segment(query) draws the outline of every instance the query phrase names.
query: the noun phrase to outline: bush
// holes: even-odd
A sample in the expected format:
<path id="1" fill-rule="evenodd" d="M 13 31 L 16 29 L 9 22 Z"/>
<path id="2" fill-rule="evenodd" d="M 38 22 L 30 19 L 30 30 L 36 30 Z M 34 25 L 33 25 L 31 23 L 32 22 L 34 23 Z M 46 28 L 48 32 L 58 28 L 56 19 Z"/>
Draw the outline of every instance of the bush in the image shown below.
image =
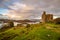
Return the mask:
<path id="1" fill-rule="evenodd" d="M 30 24 L 27 24 L 26 28 L 29 28 L 30 26 Z"/>
<path id="2" fill-rule="evenodd" d="M 13 21 L 9 21 L 8 23 L 9 27 L 14 27 L 14 25 Z"/>
<path id="3" fill-rule="evenodd" d="M 18 27 L 22 27 L 22 24 L 17 24 Z"/>

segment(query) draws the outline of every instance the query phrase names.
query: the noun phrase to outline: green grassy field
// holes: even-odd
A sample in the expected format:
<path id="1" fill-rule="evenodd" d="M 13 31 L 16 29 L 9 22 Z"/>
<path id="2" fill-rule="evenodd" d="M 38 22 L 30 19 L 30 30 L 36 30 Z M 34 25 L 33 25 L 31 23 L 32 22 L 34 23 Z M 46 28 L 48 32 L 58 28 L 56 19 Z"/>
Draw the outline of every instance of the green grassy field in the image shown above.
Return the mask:
<path id="1" fill-rule="evenodd" d="M 60 25 L 55 24 L 51 23 L 47 23 L 45 24 L 34 24 L 30 25 L 30 27 L 29 28 L 23 27 L 14 27 L 10 29 L 3 32 L 0 32 L 0 40 L 60 40 Z"/>

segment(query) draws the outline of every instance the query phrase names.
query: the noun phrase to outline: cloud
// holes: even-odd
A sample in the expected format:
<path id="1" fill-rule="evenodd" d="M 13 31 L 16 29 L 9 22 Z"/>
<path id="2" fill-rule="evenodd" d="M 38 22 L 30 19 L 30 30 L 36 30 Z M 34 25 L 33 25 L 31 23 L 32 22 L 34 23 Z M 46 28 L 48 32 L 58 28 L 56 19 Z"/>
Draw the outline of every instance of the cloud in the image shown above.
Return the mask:
<path id="1" fill-rule="evenodd" d="M 0 19 L 9 19 L 9 17 L 5 15 L 0 14 Z"/>
<path id="2" fill-rule="evenodd" d="M 10 14 L 11 16 L 11 13 L 14 15 L 18 16 L 18 19 L 21 19 L 29 18 L 32 14 L 32 13 L 28 11 L 33 10 L 34 10 L 36 9 L 32 6 L 31 6 L 21 3 L 16 2 L 9 6 L 9 8 L 13 10 L 8 10 L 10 11 L 8 15 L 10 16 L 11 18 Z M 16 18 L 17 18 L 17 17 L 16 16 Z M 19 17 L 20 17 L 21 18 L 19 18 Z"/>
<path id="3" fill-rule="evenodd" d="M 33 10 L 35 8 L 33 6 L 29 6 L 25 4 L 17 2 L 13 3 L 12 5 L 8 6 L 9 8 L 17 11 L 18 10 L 22 11 L 21 10 L 27 11 L 25 10 Z"/>
<path id="4" fill-rule="evenodd" d="M 1 6 L 0 7 L 6 8 L 9 9 L 9 13 L 6 14 L 13 15 L 11 14 L 18 16 L 18 19 L 30 18 L 30 19 L 33 18 L 37 18 L 41 17 L 43 11 L 47 11 L 47 13 L 51 13 L 57 16 L 60 15 L 60 0 L 16 0 L 18 1 L 14 0 L 1 0 L 1 5 L 0 3 Z M 20 18 L 19 17 L 20 15 Z M 22 16 L 22 17 L 21 18 L 21 16 Z M 16 16 L 16 18 L 17 18 L 17 17 Z"/>

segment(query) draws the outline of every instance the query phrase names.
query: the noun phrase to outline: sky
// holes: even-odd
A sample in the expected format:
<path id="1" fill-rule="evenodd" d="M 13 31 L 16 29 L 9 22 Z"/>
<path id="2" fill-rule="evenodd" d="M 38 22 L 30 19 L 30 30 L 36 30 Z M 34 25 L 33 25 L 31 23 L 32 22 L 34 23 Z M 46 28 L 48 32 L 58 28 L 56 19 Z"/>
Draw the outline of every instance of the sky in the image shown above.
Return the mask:
<path id="1" fill-rule="evenodd" d="M 54 16 L 54 18 L 59 17 L 60 17 L 60 0 L 0 0 L 0 14 L 7 15 L 9 18 L 18 20 L 21 19 L 40 19 L 43 12 L 44 11 L 46 11 L 48 15 L 49 14 L 53 14 Z"/>

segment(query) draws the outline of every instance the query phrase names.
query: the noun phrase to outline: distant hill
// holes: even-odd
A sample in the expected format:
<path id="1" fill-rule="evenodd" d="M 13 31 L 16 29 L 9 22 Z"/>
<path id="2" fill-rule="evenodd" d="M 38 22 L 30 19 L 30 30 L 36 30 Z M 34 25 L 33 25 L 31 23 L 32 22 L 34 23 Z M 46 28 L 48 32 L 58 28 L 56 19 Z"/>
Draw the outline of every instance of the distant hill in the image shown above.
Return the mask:
<path id="1" fill-rule="evenodd" d="M 10 21 L 17 22 L 23 23 L 21 22 L 39 22 L 41 20 L 39 19 L 30 19 L 18 20 L 9 19 L 9 17 L 5 15 L 0 14 L 0 21 L 6 22 Z"/>
<path id="2" fill-rule="evenodd" d="M 55 23 L 60 24 L 60 18 L 57 18 L 55 19 L 54 20 Z"/>
<path id="3" fill-rule="evenodd" d="M 22 23 L 25 22 L 40 22 L 40 19 L 35 19 L 27 20 L 29 19 L 21 20 L 16 20 L 4 19 L 0 19 L 0 21 L 2 21 L 6 23 L 6 22 L 10 21 Z"/>

